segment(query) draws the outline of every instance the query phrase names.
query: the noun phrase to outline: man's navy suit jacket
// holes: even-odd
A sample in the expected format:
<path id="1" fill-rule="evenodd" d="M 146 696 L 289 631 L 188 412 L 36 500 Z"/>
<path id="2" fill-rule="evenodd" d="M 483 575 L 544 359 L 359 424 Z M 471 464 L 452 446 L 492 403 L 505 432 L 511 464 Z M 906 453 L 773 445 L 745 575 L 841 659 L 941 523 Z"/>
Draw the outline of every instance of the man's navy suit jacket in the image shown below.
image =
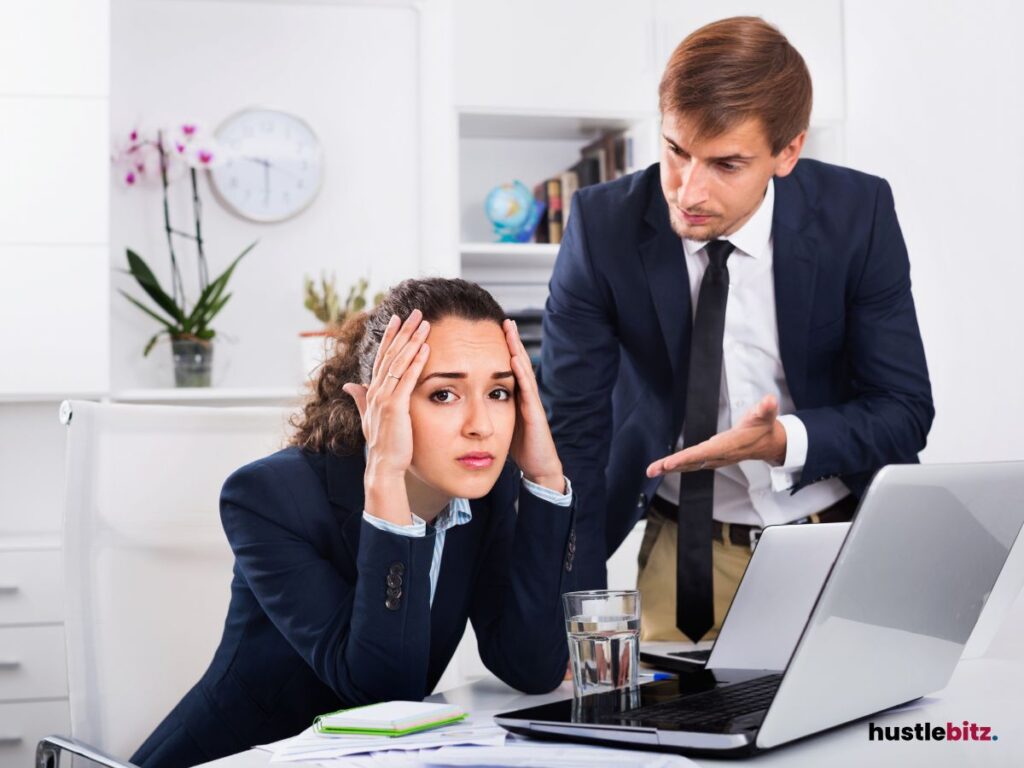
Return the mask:
<path id="1" fill-rule="evenodd" d="M 573 479 L 582 562 L 581 589 L 604 584 L 604 558 L 616 549 L 646 508 L 661 479 L 646 479 L 647 464 L 674 451 L 685 411 L 692 314 L 687 268 L 680 237 L 672 230 L 656 164 L 643 171 L 577 192 L 552 277 L 543 328 L 541 388 L 564 470 Z M 774 284 L 780 352 L 787 384 L 808 436 L 807 460 L 795 492 L 810 483 L 837 476 L 859 497 L 873 473 L 886 464 L 915 462 L 925 443 L 934 413 L 925 358 L 912 298 L 908 258 L 889 185 L 881 178 L 804 158 L 787 177 L 776 178 L 772 227 Z"/>
<path id="2" fill-rule="evenodd" d="M 236 558 L 230 604 L 220 645 L 208 670 L 131 760 L 138 765 L 173 768 L 216 758 L 299 733 L 320 713 L 385 700 L 419 700 L 432 691 L 462 637 L 467 618 L 472 621 L 483 663 L 504 682 L 529 694 L 550 691 L 563 680 L 568 656 L 560 594 L 575 588 L 573 510 L 546 502 L 521 489 L 520 472 L 509 462 L 489 495 L 471 502 L 472 521 L 447 530 L 433 607 L 429 602 L 429 573 L 435 542 L 434 532 L 417 539 L 379 530 L 363 520 L 363 456 L 343 458 L 289 448 L 237 470 L 225 483 L 221 498 L 221 519 Z M 399 597 L 386 603 L 398 580 Z"/>

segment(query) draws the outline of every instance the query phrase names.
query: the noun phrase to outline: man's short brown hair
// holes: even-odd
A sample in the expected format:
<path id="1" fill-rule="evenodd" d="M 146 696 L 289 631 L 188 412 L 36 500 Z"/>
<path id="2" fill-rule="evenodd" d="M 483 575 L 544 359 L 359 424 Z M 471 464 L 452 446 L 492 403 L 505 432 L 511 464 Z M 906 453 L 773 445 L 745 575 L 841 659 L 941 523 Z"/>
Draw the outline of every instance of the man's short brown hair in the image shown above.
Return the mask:
<path id="1" fill-rule="evenodd" d="M 775 27 L 758 17 L 733 17 L 711 23 L 690 34 L 677 47 L 670 58 L 659 86 L 659 107 L 662 114 L 674 113 L 695 121 L 695 129 L 699 137 L 710 138 L 719 136 L 750 117 L 760 118 L 773 155 L 777 154 L 808 126 L 812 102 L 812 85 L 810 75 L 802 56 Z"/>

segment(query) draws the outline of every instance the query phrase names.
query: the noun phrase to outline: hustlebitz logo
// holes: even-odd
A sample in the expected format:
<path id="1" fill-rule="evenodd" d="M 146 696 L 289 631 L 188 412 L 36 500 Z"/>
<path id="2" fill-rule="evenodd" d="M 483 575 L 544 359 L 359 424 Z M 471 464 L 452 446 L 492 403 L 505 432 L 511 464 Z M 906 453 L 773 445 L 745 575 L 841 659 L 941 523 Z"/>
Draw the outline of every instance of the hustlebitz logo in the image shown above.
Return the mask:
<path id="1" fill-rule="evenodd" d="M 929 722 L 903 726 L 880 726 L 872 722 L 868 723 L 868 741 L 942 741 L 953 742 L 976 741 L 998 741 L 998 736 L 992 733 L 991 727 L 964 720 L 959 726 L 949 722 L 944 725 L 933 725 Z"/>

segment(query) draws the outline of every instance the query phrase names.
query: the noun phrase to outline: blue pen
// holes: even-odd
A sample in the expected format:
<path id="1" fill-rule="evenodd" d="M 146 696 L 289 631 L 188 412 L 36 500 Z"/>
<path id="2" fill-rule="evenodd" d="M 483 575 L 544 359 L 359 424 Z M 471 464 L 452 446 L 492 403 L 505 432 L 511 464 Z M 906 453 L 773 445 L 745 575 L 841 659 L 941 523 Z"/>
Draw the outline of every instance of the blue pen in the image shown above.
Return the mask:
<path id="1" fill-rule="evenodd" d="M 661 681 L 665 680 L 674 679 L 676 676 L 672 674 L 660 672 L 655 672 L 653 676 L 653 681 Z"/>

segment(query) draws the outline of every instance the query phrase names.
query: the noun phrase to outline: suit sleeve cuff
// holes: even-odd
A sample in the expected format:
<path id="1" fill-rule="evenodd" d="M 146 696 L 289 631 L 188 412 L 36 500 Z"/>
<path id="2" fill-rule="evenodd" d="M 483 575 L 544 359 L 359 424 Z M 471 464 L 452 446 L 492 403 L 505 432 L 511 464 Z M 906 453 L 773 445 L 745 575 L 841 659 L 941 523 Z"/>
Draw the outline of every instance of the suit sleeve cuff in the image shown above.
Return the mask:
<path id="1" fill-rule="evenodd" d="M 778 417 L 778 421 L 783 427 L 787 439 L 786 453 L 783 466 L 770 468 L 772 491 L 779 492 L 791 489 L 800 479 L 807 455 L 808 439 L 806 427 L 797 416 L 789 414 Z"/>
<path id="2" fill-rule="evenodd" d="M 370 514 L 364 510 L 363 515 L 363 519 L 371 525 L 379 530 L 392 533 L 403 536 L 418 538 L 426 535 L 426 522 L 414 514 L 412 516 L 412 523 L 408 525 L 399 525 L 382 519 Z"/>
<path id="3" fill-rule="evenodd" d="M 561 507 L 567 507 L 571 506 L 573 497 L 571 484 L 568 478 L 565 476 L 565 493 L 561 494 L 557 492 L 532 482 L 522 476 L 522 483 L 524 488 L 534 496 L 540 499 Z"/>

